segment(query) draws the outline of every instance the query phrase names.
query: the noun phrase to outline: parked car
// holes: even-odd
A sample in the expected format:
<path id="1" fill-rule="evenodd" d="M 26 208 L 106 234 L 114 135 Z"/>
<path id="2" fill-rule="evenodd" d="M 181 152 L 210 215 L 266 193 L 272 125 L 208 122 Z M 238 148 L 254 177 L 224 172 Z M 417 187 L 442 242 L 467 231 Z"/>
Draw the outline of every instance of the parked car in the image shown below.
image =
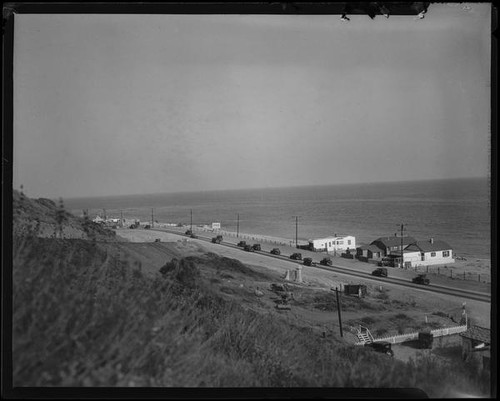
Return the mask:
<path id="1" fill-rule="evenodd" d="M 144 229 L 149 229 L 152 227 L 149 225 L 145 225 Z"/>
<path id="2" fill-rule="evenodd" d="M 160 238 L 156 238 L 155 241 L 156 242 L 161 242 L 161 239 Z"/>
<path id="3" fill-rule="evenodd" d="M 190 237 L 195 239 L 199 237 L 195 234 L 193 233 L 192 233 L 191 232 Z"/>
<path id="4" fill-rule="evenodd" d="M 332 266 L 332 260 L 329 258 L 323 258 L 320 262 L 321 265 Z"/>
<path id="5" fill-rule="evenodd" d="M 372 275 L 382 277 L 387 277 L 388 275 L 388 273 L 387 268 L 376 268 L 372 273 Z"/>
<path id="6" fill-rule="evenodd" d="M 366 343 L 363 345 L 372 349 L 376 352 L 383 353 L 389 356 L 393 357 L 394 353 L 391 347 L 391 343 L 383 341 L 378 342 Z"/>
<path id="7" fill-rule="evenodd" d="M 192 231 L 192 230 L 188 229 L 185 233 L 185 235 L 189 236 L 194 233 Z"/>
<path id="8" fill-rule="evenodd" d="M 237 245 L 239 247 L 245 247 L 246 245 L 246 241 L 239 241 Z"/>
<path id="9" fill-rule="evenodd" d="M 220 244 L 221 243 L 223 239 L 222 235 L 217 235 L 217 236 L 212 238 L 211 242 L 214 243 Z"/>
<path id="10" fill-rule="evenodd" d="M 278 248 L 274 248 L 269 252 L 272 254 L 276 255 L 280 255 L 281 253 L 280 249 Z"/>
<path id="11" fill-rule="evenodd" d="M 290 259 L 298 260 L 302 260 L 302 256 L 301 253 L 293 253 L 290 257 Z"/>
<path id="12" fill-rule="evenodd" d="M 261 251 L 261 245 L 259 244 L 255 244 L 252 246 L 254 250 L 259 251 Z"/>
<path id="13" fill-rule="evenodd" d="M 307 257 L 305 259 L 304 257 L 303 263 L 304 265 L 309 266 L 314 266 L 315 264 L 312 259 L 313 258 Z"/>
<path id="14" fill-rule="evenodd" d="M 254 248 L 250 245 L 245 245 L 244 248 L 244 250 L 250 252 L 254 252 Z"/>
<path id="15" fill-rule="evenodd" d="M 426 274 L 419 274 L 419 275 L 413 278 L 412 281 L 413 283 L 425 285 L 429 285 L 431 280 L 426 277 Z"/>

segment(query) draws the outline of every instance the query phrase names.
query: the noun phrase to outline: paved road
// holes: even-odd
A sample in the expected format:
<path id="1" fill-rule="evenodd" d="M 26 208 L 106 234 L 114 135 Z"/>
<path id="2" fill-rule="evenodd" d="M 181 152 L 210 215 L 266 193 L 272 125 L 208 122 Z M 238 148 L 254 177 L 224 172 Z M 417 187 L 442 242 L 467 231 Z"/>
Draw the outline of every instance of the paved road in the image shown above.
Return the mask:
<path id="1" fill-rule="evenodd" d="M 289 254 L 297 250 L 293 248 L 288 249 L 288 253 L 279 256 L 268 253 L 273 246 L 268 244 L 261 244 L 263 251 L 246 252 L 241 248 L 236 246 L 234 242 L 223 241 L 220 245 L 211 243 L 211 238 L 200 234 L 197 239 L 188 238 L 192 241 L 199 241 L 210 250 L 227 257 L 236 258 L 244 263 L 263 266 L 283 272 L 302 266 L 304 276 L 312 273 L 314 269 L 332 273 L 332 281 L 346 280 L 358 278 L 372 282 L 396 285 L 409 288 L 413 291 L 424 291 L 447 295 L 455 296 L 487 303 L 491 303 L 491 294 L 484 291 L 471 290 L 463 287 L 466 282 L 449 280 L 450 284 L 445 285 L 433 283 L 427 286 L 412 283 L 411 278 L 415 276 L 415 272 L 399 269 L 390 269 L 391 277 L 383 278 L 372 276 L 371 272 L 375 267 L 370 264 L 364 264 L 360 267 L 361 262 L 353 263 L 349 266 L 336 264 L 332 267 L 324 266 L 318 264 L 314 267 L 304 266 L 302 261 L 289 260 Z M 181 230 L 157 229 L 157 231 L 164 231 L 187 238 Z M 312 257 L 317 260 L 318 254 L 300 249 L 303 257 Z M 349 264 L 350 260 L 346 259 L 344 263 Z M 325 257 L 322 253 L 320 258 Z M 283 249 L 288 247 L 279 247 Z"/>

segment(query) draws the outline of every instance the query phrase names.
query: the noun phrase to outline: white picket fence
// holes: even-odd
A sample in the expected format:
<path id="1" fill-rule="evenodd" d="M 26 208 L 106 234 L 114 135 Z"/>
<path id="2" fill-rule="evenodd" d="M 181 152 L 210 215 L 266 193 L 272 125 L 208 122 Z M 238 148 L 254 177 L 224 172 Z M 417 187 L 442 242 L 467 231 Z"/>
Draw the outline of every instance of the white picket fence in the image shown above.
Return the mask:
<path id="1" fill-rule="evenodd" d="M 399 335 L 379 338 L 374 338 L 372 342 L 388 342 L 393 344 L 400 343 L 413 340 L 418 339 L 419 332 L 415 332 L 411 333 Z M 432 330 L 429 332 L 435 337 L 439 337 L 449 335 L 456 334 L 467 331 L 467 325 L 457 326 L 451 327 Z M 355 345 L 364 345 L 365 341 L 360 341 L 355 343 Z"/>

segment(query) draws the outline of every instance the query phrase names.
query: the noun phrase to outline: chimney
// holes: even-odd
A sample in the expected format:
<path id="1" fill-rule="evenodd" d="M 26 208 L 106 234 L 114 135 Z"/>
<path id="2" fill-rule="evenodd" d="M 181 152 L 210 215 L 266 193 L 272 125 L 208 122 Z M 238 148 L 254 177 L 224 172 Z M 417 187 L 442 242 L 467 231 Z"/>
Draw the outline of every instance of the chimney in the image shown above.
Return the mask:
<path id="1" fill-rule="evenodd" d="M 430 238 L 430 243 L 433 244 L 434 243 L 434 239 L 432 238 Z"/>

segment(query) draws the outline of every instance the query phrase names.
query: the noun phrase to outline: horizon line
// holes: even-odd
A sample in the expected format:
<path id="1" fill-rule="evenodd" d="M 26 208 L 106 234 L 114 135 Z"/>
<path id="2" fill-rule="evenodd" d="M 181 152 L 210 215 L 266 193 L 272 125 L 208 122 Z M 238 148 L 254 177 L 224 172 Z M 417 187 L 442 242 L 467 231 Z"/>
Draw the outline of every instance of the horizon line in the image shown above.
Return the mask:
<path id="1" fill-rule="evenodd" d="M 112 195 L 113 194 L 103 195 L 77 196 L 49 198 L 45 197 L 37 197 L 54 200 L 63 199 L 72 200 L 92 198 L 100 198 L 121 197 L 136 196 L 184 194 L 215 192 L 229 192 L 259 190 L 298 188 L 340 186 L 363 185 L 390 184 L 416 182 L 441 181 L 477 179 L 488 179 L 492 177 L 488 176 L 475 176 L 473 177 L 436 178 L 430 179 L 398 180 L 384 181 L 359 182 L 341 183 L 317 184 L 288 185 L 282 186 L 253 187 L 243 188 L 207 189 L 164 192 L 135 193 Z"/>

